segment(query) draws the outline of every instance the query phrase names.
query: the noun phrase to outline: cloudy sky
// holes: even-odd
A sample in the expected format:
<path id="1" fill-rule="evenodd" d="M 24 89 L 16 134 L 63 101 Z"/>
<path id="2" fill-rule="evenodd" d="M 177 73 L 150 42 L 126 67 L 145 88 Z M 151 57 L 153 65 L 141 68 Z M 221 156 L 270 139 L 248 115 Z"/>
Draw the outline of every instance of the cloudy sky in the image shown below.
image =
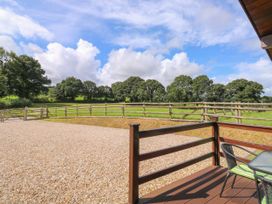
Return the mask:
<path id="1" fill-rule="evenodd" d="M 258 39 L 246 16 L 237 0 L 170 0 L 86 0 L 82 1 L 72 0 L 0 0 L 0 45 L 6 49 L 14 51 L 19 54 L 28 54 L 39 60 L 47 75 L 56 83 L 65 78 L 72 75 L 84 80 L 92 80 L 99 84 L 110 84 L 119 80 L 123 80 L 132 75 L 136 75 L 146 79 L 153 78 L 159 80 L 166 86 L 178 75 L 185 74 L 193 77 L 202 74 L 206 74 L 216 82 L 224 83 L 237 78 L 245 78 L 263 83 L 267 95 L 272 95 L 272 64 L 265 52 L 260 48 Z"/>

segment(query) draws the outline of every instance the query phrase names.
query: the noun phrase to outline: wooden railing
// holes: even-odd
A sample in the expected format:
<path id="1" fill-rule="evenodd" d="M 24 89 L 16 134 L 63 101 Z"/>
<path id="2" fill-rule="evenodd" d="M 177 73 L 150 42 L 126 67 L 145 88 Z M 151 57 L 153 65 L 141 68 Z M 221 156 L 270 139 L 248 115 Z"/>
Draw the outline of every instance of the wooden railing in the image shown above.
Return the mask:
<path id="1" fill-rule="evenodd" d="M 31 118 L 44 118 L 48 117 L 53 118 L 86 117 L 135 117 L 163 118 L 195 121 L 208 121 L 209 117 L 215 114 L 219 116 L 221 120 L 232 120 L 239 124 L 243 123 L 243 120 L 272 122 L 272 103 L 246 103 L 200 102 L 188 102 L 186 103 L 126 103 L 104 104 L 85 104 L 57 107 L 26 108 L 24 109 L 8 109 L 10 111 L 0 110 L 0 119 L 4 118 L 8 119 L 11 115 L 8 113 L 16 112 L 16 110 L 22 110 L 19 116 L 24 119 Z M 259 112 L 270 111 L 271 113 L 270 117 L 263 117 Z M 254 116 L 247 115 L 250 112 L 255 112 Z M 36 114 L 29 114 L 31 113 L 38 113 Z"/>
<path id="2" fill-rule="evenodd" d="M 132 124 L 130 127 L 130 138 L 129 177 L 129 203 L 132 204 L 137 203 L 139 195 L 139 185 L 168 174 L 184 168 L 199 162 L 207 159 L 213 157 L 213 164 L 217 165 L 219 161 L 219 149 L 217 144 L 214 138 L 217 138 L 218 126 L 213 122 L 206 122 L 194 124 L 163 128 L 156 129 L 143 131 L 139 131 L 139 124 Z M 213 137 L 207 138 L 192 142 L 172 147 L 154 151 L 142 154 L 139 154 L 139 144 L 141 139 L 172 133 L 202 128 L 206 127 L 213 127 L 213 133 L 215 134 Z M 139 162 L 155 158 L 161 156 L 179 151 L 188 149 L 200 145 L 205 144 L 213 141 L 213 151 L 208 153 L 172 166 L 166 168 L 143 176 L 139 176 Z"/>
<path id="3" fill-rule="evenodd" d="M 272 146 L 270 145 L 262 144 L 258 144 L 251 142 L 242 141 L 237 139 L 231 139 L 226 137 L 220 136 L 219 137 L 219 143 L 221 142 L 225 142 L 238 145 L 245 147 L 252 148 L 259 150 L 268 151 L 272 151 Z M 256 126 L 240 124 L 225 123 L 219 122 L 218 125 L 220 127 L 236 129 L 251 131 L 268 133 L 272 133 L 272 127 L 260 126 Z M 250 161 L 246 158 L 239 158 L 247 162 L 249 162 Z M 223 153 L 221 151 L 219 156 L 224 157 Z"/>
<path id="4" fill-rule="evenodd" d="M 171 127 L 162 128 L 142 131 L 139 131 L 139 124 L 134 124 L 130 125 L 130 140 L 129 163 L 129 204 L 134 204 L 138 202 L 139 196 L 139 186 L 144 183 L 166 175 L 212 157 L 212 165 L 220 166 L 220 158 L 223 154 L 220 150 L 220 142 L 226 142 L 260 150 L 265 150 L 272 151 L 272 146 L 268 145 L 242 141 L 237 139 L 231 139 L 221 136 L 220 135 L 220 128 L 232 128 L 253 131 L 261 132 L 272 133 L 272 127 L 269 127 L 246 125 L 218 122 L 218 116 L 211 117 L 211 122 L 198 123 L 194 124 Z M 139 154 L 139 144 L 142 139 L 161 135 L 166 134 L 203 128 L 212 126 L 212 137 L 207 138 L 192 142 L 150 152 L 141 154 Z M 211 152 L 183 162 L 149 174 L 141 176 L 139 176 L 139 164 L 140 162 L 176 152 L 184 150 L 204 144 L 208 143 L 212 141 L 212 147 Z M 250 161 L 245 158 L 240 158 L 246 161 Z"/>

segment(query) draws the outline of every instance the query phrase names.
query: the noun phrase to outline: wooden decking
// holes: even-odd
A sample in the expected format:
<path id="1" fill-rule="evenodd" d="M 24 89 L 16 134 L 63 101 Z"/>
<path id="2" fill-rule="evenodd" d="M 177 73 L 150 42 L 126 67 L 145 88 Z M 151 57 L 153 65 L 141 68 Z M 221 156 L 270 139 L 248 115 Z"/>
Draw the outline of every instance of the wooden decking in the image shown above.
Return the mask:
<path id="1" fill-rule="evenodd" d="M 163 188 L 149 194 L 140 199 L 138 203 L 151 203 L 184 204 L 182 203 L 191 204 L 202 204 L 206 203 L 213 204 L 229 203 L 227 204 L 236 203 L 257 204 L 256 189 L 255 182 L 245 178 L 237 177 L 233 190 L 230 186 L 233 178 L 229 179 L 222 197 L 219 196 L 220 191 L 226 174 L 226 169 L 219 167 L 212 166 L 202 170 L 188 177 L 184 178 L 169 185 Z"/>

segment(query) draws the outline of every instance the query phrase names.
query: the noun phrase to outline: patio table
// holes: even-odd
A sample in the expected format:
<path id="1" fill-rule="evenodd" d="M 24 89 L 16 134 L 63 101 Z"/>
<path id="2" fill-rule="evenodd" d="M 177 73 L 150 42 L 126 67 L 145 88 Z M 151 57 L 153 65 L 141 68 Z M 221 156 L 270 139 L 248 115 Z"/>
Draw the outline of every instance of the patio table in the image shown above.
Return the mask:
<path id="1" fill-rule="evenodd" d="M 256 171 L 261 172 L 272 175 L 272 151 L 264 151 L 257 156 L 251 161 L 248 164 L 248 165 L 252 170 Z"/>
<path id="2" fill-rule="evenodd" d="M 264 151 L 258 155 L 252 160 L 248 163 L 248 165 L 254 172 L 254 173 L 256 177 L 256 172 L 259 172 L 271 175 L 272 177 L 272 152 L 270 151 Z M 260 203 L 261 201 L 260 192 L 258 186 L 258 182 L 256 178 L 257 191 L 257 195 L 259 199 Z"/>

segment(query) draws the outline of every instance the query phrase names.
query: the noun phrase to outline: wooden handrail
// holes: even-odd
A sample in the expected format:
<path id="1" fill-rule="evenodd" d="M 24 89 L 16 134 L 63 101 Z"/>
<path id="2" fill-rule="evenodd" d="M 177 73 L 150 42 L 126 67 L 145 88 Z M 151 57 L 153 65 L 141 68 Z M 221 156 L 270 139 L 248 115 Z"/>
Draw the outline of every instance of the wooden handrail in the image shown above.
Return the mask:
<path id="1" fill-rule="evenodd" d="M 140 131 L 139 134 L 140 139 L 142 138 L 146 138 L 156 136 L 178 132 L 185 131 L 202 128 L 209 127 L 211 127 L 213 124 L 213 122 L 202 122 L 204 123 L 200 123 L 184 125 L 170 127 L 154 129 L 150 130 Z"/>
<path id="2" fill-rule="evenodd" d="M 180 151 L 193 147 L 208 143 L 214 140 L 212 136 L 211 138 L 207 138 L 195 141 L 172 147 L 163 149 L 150 152 L 141 154 L 139 156 L 139 161 L 142 161 L 154 158 L 168 154 L 173 153 L 179 151 Z"/>
<path id="3" fill-rule="evenodd" d="M 182 169 L 191 165 L 207 159 L 213 156 L 213 152 L 211 152 L 206 154 L 205 154 L 201 156 L 197 157 L 173 166 L 166 168 L 162 170 L 157 171 L 150 174 L 145 175 L 140 177 L 139 180 L 139 184 L 142 184 L 155 179 L 171 173 Z"/>
<path id="4" fill-rule="evenodd" d="M 232 128 L 237 129 L 241 129 L 245 130 L 254 131 L 263 132 L 272 133 L 272 127 L 262 126 L 249 125 L 243 124 L 238 124 L 230 123 L 220 122 L 218 123 L 219 127 Z"/>
<path id="5" fill-rule="evenodd" d="M 238 145 L 247 147 L 252 148 L 253 148 L 266 151 L 270 151 L 272 150 L 272 146 L 259 144 L 247 142 L 233 139 L 226 138 L 224 137 L 220 137 L 220 141 L 229 143 L 233 144 L 237 144 Z"/>

